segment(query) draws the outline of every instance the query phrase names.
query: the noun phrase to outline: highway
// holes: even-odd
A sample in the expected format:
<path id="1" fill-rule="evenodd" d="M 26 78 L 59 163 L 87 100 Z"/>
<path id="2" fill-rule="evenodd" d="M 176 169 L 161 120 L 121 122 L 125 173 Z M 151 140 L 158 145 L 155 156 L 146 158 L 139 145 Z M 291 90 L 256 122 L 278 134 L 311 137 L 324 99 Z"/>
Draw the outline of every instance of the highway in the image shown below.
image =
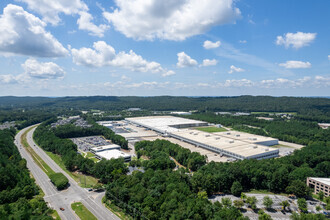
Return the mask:
<path id="1" fill-rule="evenodd" d="M 75 219 L 79 219 L 78 217 L 71 208 L 71 203 L 79 201 L 83 203 L 86 208 L 99 220 L 115 220 L 119 219 L 118 217 L 105 207 L 102 203 L 100 198 L 104 197 L 104 192 L 100 193 L 93 192 L 89 192 L 85 189 L 81 187 L 46 154 L 42 149 L 37 146 L 32 137 L 34 132 L 35 128 L 34 128 L 27 133 L 27 139 L 28 143 L 39 156 L 56 172 L 60 172 L 64 174 L 69 180 L 70 185 L 67 190 L 58 191 L 55 186 L 51 183 L 49 178 L 43 171 L 34 161 L 31 156 L 23 146 L 21 142 L 21 137 L 24 132 L 30 128 L 34 126 L 34 125 L 21 130 L 16 136 L 15 139 L 15 143 L 22 157 L 27 160 L 27 166 L 30 171 L 35 179 L 37 184 L 39 185 L 45 194 L 44 198 L 46 202 L 48 202 L 51 207 L 56 210 L 62 219 L 66 219 L 70 220 Z M 61 207 L 65 209 L 64 211 L 59 210 Z"/>

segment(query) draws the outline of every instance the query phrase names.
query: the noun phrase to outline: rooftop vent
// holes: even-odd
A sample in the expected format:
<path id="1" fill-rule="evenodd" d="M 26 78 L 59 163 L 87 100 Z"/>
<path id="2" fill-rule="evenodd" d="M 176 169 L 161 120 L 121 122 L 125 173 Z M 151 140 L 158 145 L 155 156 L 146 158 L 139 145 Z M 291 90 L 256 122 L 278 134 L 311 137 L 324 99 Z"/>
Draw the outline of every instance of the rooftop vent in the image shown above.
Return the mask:
<path id="1" fill-rule="evenodd" d="M 256 145 L 253 146 L 254 150 L 255 149 L 259 147 Z"/>

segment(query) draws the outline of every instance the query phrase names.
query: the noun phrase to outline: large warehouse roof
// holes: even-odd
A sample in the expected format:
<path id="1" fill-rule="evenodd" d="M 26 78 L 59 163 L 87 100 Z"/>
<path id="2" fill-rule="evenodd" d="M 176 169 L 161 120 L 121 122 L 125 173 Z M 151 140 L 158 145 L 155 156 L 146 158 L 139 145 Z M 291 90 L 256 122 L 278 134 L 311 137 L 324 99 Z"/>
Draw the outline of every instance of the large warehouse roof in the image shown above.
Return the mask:
<path id="1" fill-rule="evenodd" d="M 279 153 L 278 149 L 266 147 L 278 144 L 278 140 L 273 138 L 250 134 L 236 131 L 232 131 L 211 133 L 189 129 L 181 129 L 184 128 L 206 126 L 208 123 L 201 121 L 194 120 L 170 116 L 152 116 L 150 117 L 144 117 L 128 118 L 125 120 L 138 125 L 164 134 L 165 133 L 169 136 L 205 149 L 221 154 L 238 159 L 250 159 L 252 158 L 259 159 L 277 157 Z"/>
<path id="2" fill-rule="evenodd" d="M 263 157 L 269 155 L 278 154 L 278 149 L 271 148 L 258 144 L 253 144 L 249 142 L 242 140 L 235 139 L 231 136 L 226 134 L 222 135 L 214 134 L 200 131 L 196 131 L 184 129 L 184 130 L 173 132 L 172 131 L 171 136 L 184 140 L 189 141 L 189 139 L 191 143 L 195 142 L 195 144 L 205 148 L 210 147 L 210 150 L 212 150 L 241 159 L 250 158 L 256 158 Z"/>
<path id="3" fill-rule="evenodd" d="M 150 116 L 148 117 L 142 117 L 126 118 L 125 120 L 151 129 L 162 133 L 176 131 L 178 131 L 178 128 L 196 127 L 201 126 L 205 126 L 209 124 L 206 122 L 195 120 L 177 117 L 171 116 Z"/>

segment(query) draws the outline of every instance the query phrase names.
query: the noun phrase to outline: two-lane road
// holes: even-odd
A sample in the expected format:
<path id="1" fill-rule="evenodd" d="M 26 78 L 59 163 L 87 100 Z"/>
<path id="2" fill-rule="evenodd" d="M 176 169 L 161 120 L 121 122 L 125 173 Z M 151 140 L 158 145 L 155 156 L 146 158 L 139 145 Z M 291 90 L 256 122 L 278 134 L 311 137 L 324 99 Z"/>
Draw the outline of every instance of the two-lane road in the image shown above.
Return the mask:
<path id="1" fill-rule="evenodd" d="M 116 215 L 111 212 L 104 206 L 100 200 L 94 198 L 104 195 L 104 193 L 89 192 L 85 189 L 81 187 L 64 171 L 45 153 L 42 149 L 37 146 L 32 137 L 34 132 L 35 128 L 31 129 L 27 134 L 27 142 L 40 157 L 56 172 L 60 172 L 64 174 L 69 180 L 70 187 L 67 189 L 62 191 L 58 191 L 50 181 L 47 175 L 35 163 L 30 155 L 21 144 L 21 136 L 29 127 L 24 129 L 17 134 L 15 138 L 15 142 L 23 158 L 27 159 L 27 165 L 29 169 L 35 178 L 38 185 L 41 187 L 45 194 L 44 198 L 52 207 L 58 211 L 62 219 L 77 219 L 77 217 L 74 213 L 71 208 L 71 203 L 81 201 L 89 211 L 93 213 L 95 217 L 101 220 L 110 220 L 119 219 Z M 60 211 L 60 207 L 62 207 L 66 210 Z"/>

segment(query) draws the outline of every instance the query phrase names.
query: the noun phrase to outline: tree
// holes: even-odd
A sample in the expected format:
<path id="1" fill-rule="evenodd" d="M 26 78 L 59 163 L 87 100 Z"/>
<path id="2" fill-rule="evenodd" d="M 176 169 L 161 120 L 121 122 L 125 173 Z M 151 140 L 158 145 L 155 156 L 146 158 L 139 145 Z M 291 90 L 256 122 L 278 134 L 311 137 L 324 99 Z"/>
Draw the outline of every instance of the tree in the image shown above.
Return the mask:
<path id="1" fill-rule="evenodd" d="M 290 203 L 286 200 L 282 201 L 280 204 L 283 208 L 284 211 L 286 211 L 286 208 L 289 207 L 290 207 Z"/>
<path id="2" fill-rule="evenodd" d="M 247 198 L 246 194 L 242 192 L 241 194 L 241 198 L 244 202 Z"/>
<path id="3" fill-rule="evenodd" d="M 311 195 L 311 189 L 307 186 L 305 182 L 298 180 L 294 180 L 286 189 L 286 190 L 288 193 L 292 193 L 298 197 L 303 198 L 301 197 L 306 197 Z"/>
<path id="4" fill-rule="evenodd" d="M 257 207 L 256 206 L 257 200 L 255 196 L 251 197 L 247 197 L 247 200 L 246 200 L 249 205 L 252 209 L 256 209 Z"/>
<path id="5" fill-rule="evenodd" d="M 316 210 L 319 211 L 323 210 L 322 209 L 321 206 L 316 206 Z"/>
<path id="6" fill-rule="evenodd" d="M 271 216 L 267 214 L 262 210 L 259 210 L 258 215 L 258 220 L 272 220 Z"/>
<path id="7" fill-rule="evenodd" d="M 305 199 L 303 198 L 299 198 L 297 204 L 298 202 L 298 208 L 303 212 L 307 212 L 307 203 Z"/>
<path id="8" fill-rule="evenodd" d="M 232 202 L 230 198 L 223 198 L 222 197 L 221 202 L 223 205 L 224 206 L 228 208 L 229 207 L 232 205 Z"/>
<path id="9" fill-rule="evenodd" d="M 318 195 L 320 200 L 323 201 L 324 197 L 324 192 L 323 191 L 319 191 Z"/>
<path id="10" fill-rule="evenodd" d="M 235 207 L 239 209 L 243 207 L 244 206 L 244 202 L 241 200 L 234 200 L 234 202 L 233 202 Z"/>
<path id="11" fill-rule="evenodd" d="M 231 193 L 235 196 L 240 196 L 243 190 L 243 188 L 240 182 L 236 181 L 234 182 L 233 183 L 231 189 Z"/>
<path id="12" fill-rule="evenodd" d="M 267 209 L 271 209 L 272 205 L 273 205 L 273 201 L 269 196 L 265 196 L 263 199 L 263 203 Z"/>

